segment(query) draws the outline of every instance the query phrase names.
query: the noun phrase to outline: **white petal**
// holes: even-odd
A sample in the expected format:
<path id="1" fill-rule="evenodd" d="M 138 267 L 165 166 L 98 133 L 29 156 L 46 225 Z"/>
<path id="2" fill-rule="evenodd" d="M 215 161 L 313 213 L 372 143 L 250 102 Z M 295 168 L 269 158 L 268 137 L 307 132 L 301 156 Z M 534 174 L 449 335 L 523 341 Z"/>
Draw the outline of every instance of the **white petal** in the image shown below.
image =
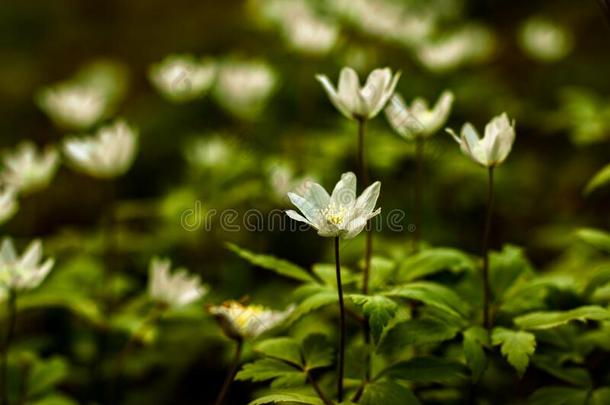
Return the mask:
<path id="1" fill-rule="evenodd" d="M 380 192 L 381 182 L 377 181 L 365 189 L 361 195 L 357 199 L 355 207 L 356 211 L 360 211 L 362 214 L 366 215 L 372 212 L 377 202 Z"/>
<path id="2" fill-rule="evenodd" d="M 332 104 L 345 116 L 352 119 L 352 115 L 348 108 L 344 105 L 337 92 L 328 78 L 324 75 L 316 75 L 316 79 L 321 83 L 329 98 Z"/>
<path id="3" fill-rule="evenodd" d="M 317 221 L 316 220 L 320 215 L 320 211 L 318 207 L 304 198 L 296 194 L 292 193 L 287 193 L 290 200 L 301 212 L 307 219 L 309 221 L 313 223 Z"/>
<path id="4" fill-rule="evenodd" d="M 330 203 L 338 207 L 342 206 L 345 207 L 350 206 L 355 201 L 357 181 L 355 174 L 351 172 L 347 172 L 342 174 L 341 179 L 336 185 L 333 191 L 330 199 Z"/>
<path id="5" fill-rule="evenodd" d="M 341 70 L 338 85 L 338 96 L 346 110 L 353 116 L 354 113 L 359 113 L 359 110 L 361 103 L 358 96 L 360 85 L 358 76 L 354 69 L 349 67 L 345 67 Z"/>

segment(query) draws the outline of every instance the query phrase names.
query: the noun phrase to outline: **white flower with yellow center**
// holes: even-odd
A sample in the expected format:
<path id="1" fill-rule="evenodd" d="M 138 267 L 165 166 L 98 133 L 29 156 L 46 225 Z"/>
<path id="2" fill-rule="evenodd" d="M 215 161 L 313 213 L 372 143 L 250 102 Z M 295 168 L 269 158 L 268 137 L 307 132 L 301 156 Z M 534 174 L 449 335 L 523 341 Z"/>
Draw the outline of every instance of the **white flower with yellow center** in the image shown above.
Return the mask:
<path id="1" fill-rule="evenodd" d="M 433 108 L 429 108 L 427 101 L 421 98 L 417 98 L 412 102 L 411 106 L 407 105 L 404 100 L 399 94 L 395 94 L 388 104 L 385 110 L 386 116 L 389 122 L 396 132 L 405 138 L 410 139 L 418 137 L 428 137 L 434 135 L 446 122 L 450 112 L 454 98 L 453 93 L 446 91 L 441 94 L 439 99 Z"/>
<path id="2" fill-rule="evenodd" d="M 303 216 L 291 209 L 285 212 L 292 219 L 308 224 L 317 230 L 319 235 L 325 237 L 340 237 L 346 239 L 354 238 L 363 230 L 369 220 L 380 213 L 381 209 L 374 210 L 379 195 L 381 183 L 377 181 L 364 190 L 362 194 L 356 198 L 356 176 L 351 172 L 342 174 L 340 181 L 336 185 L 330 196 L 323 187 L 316 183 L 310 183 L 303 196 L 293 193 L 288 193 L 289 200 L 302 212 Z"/>
<path id="3" fill-rule="evenodd" d="M 202 285 L 199 277 L 195 275 L 189 276 L 185 269 L 178 269 L 171 273 L 171 260 L 165 259 L 153 258 L 150 263 L 148 292 L 151 299 L 165 305 L 172 307 L 179 307 L 187 305 L 206 295 L 208 288 Z"/>
<path id="4" fill-rule="evenodd" d="M 15 151 L 5 153 L 3 157 L 4 170 L 0 174 L 0 179 L 21 193 L 28 193 L 40 190 L 48 186 L 59 165 L 59 155 L 56 149 L 48 147 L 44 152 L 37 152 L 35 145 L 31 142 L 27 141 L 20 144 Z"/>
<path id="5" fill-rule="evenodd" d="M 183 102 L 192 100 L 203 96 L 210 88 L 214 80 L 216 72 L 216 63 L 210 59 L 198 59 L 191 55 L 170 55 L 159 63 L 152 66 L 149 71 L 149 78 L 158 91 L 164 96 L 170 100 L 176 102 Z"/>
<path id="6" fill-rule="evenodd" d="M 326 75 L 317 75 L 316 78 L 321 83 L 334 106 L 345 116 L 350 119 L 370 119 L 374 117 L 382 110 L 393 93 L 400 77 L 400 72 L 393 74 L 389 68 L 375 69 L 370 73 L 364 86 L 360 86 L 358 75 L 355 70 L 349 67 L 344 67 L 341 71 L 337 88 L 336 90 Z"/>
<path id="7" fill-rule="evenodd" d="M 18 203 L 16 199 L 16 190 L 11 187 L 5 187 L 0 193 L 0 224 L 5 222 L 14 216 L 18 209 Z"/>
<path id="8" fill-rule="evenodd" d="M 492 168 L 497 166 L 505 160 L 510 152 L 515 139 L 515 123 L 513 119 L 512 123 L 505 112 L 499 116 L 495 117 L 485 126 L 485 136 L 481 139 L 475 128 L 469 123 L 464 124 L 459 137 L 452 129 L 446 129 L 459 144 L 463 153 L 482 166 Z"/>
<path id="9" fill-rule="evenodd" d="M 283 311 L 276 311 L 257 305 L 245 305 L 236 301 L 229 301 L 219 305 L 212 305 L 207 307 L 208 312 L 212 315 L 216 317 L 226 335 L 231 338 L 240 340 L 246 338 L 253 339 L 283 322 L 292 312 L 294 308 L 290 307 Z"/>
<path id="10" fill-rule="evenodd" d="M 40 264 L 43 253 L 41 240 L 34 240 L 21 256 L 17 254 L 11 238 L 5 238 L 0 248 L 0 295 L 5 296 L 9 291 L 18 292 L 33 289 L 39 286 L 51 270 L 54 264 L 54 260 L 50 258 Z"/>
<path id="11" fill-rule="evenodd" d="M 96 178 L 113 178 L 124 174 L 131 166 L 134 160 L 137 148 L 138 136 L 135 130 L 122 120 L 118 120 L 112 124 L 100 128 L 95 135 L 82 138 L 73 137 L 65 140 L 63 144 L 63 150 L 70 164 L 76 169 Z"/>

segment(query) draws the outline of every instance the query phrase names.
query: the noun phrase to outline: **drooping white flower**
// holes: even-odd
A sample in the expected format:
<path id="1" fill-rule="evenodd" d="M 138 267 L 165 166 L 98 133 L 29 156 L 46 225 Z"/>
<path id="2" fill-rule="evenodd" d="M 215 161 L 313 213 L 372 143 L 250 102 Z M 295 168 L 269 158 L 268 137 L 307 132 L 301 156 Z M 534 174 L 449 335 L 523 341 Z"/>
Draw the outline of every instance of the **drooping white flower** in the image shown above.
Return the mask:
<path id="1" fill-rule="evenodd" d="M 178 102 L 184 102 L 193 100 L 202 96 L 210 89 L 216 74 L 216 63 L 210 59 L 203 59 L 199 60 L 191 55 L 169 55 L 159 63 L 152 65 L 149 71 L 149 78 L 158 91 L 171 101 Z"/>
<path id="2" fill-rule="evenodd" d="M 226 335 L 231 338 L 240 340 L 246 338 L 253 339 L 283 322 L 293 311 L 295 307 L 290 307 L 283 311 L 276 311 L 257 305 L 245 305 L 236 301 L 228 301 L 220 305 L 211 305 L 207 307 L 208 312 L 212 315 L 216 317 Z"/>
<path id="3" fill-rule="evenodd" d="M 153 258 L 150 263 L 148 292 L 150 297 L 155 301 L 171 307 L 178 307 L 186 305 L 199 299 L 207 293 L 207 288 L 201 284 L 199 277 L 195 275 L 189 276 L 185 269 L 176 269 L 172 275 L 171 268 L 171 260 L 165 259 Z"/>
<path id="4" fill-rule="evenodd" d="M 433 108 L 429 108 L 427 101 L 421 98 L 416 98 L 410 106 L 405 103 L 403 98 L 397 93 L 392 97 L 385 110 L 386 116 L 389 122 L 396 132 L 407 139 L 411 139 L 415 137 L 428 137 L 435 134 L 446 122 L 450 112 L 454 98 L 453 93 L 446 91 L 441 94 L 439 99 Z"/>
<path id="5" fill-rule="evenodd" d="M 70 164 L 76 169 L 96 178 L 113 178 L 124 174 L 132 165 L 137 150 L 138 138 L 137 132 L 122 120 L 118 120 L 113 123 L 99 129 L 95 135 L 82 138 L 73 137 L 64 140 L 63 150 Z"/>
<path id="6" fill-rule="evenodd" d="M 16 199 L 16 190 L 11 187 L 5 187 L 0 193 L 0 224 L 5 222 L 14 216 L 18 209 L 18 202 Z"/>
<path id="7" fill-rule="evenodd" d="M 18 146 L 14 151 L 5 153 L 3 157 L 3 162 L 4 168 L 0 175 L 0 179 L 10 186 L 15 188 L 19 193 L 28 193 L 40 190 L 48 186 L 59 165 L 59 154 L 55 148 L 49 147 L 45 150 L 40 152 L 36 150 L 36 146 L 31 141 L 25 141 Z"/>
<path id="8" fill-rule="evenodd" d="M 0 248 L 0 295 L 5 296 L 7 292 L 11 291 L 16 292 L 33 289 L 39 286 L 51 270 L 54 264 L 54 259 L 49 258 L 41 264 L 43 252 L 41 240 L 36 240 L 32 241 L 23 254 L 19 256 L 16 251 L 13 243 L 10 238 L 5 238 Z"/>
<path id="9" fill-rule="evenodd" d="M 468 122 L 462 127 L 460 137 L 451 129 L 446 129 L 459 144 L 463 153 L 470 157 L 475 162 L 485 167 L 494 167 L 499 165 L 506 159 L 512 148 L 515 138 L 515 121 L 510 121 L 507 114 L 504 113 L 495 117 L 486 125 L 484 137 L 481 139 L 475 128 Z"/>
<path id="10" fill-rule="evenodd" d="M 381 209 L 374 210 L 380 191 L 381 182 L 377 181 L 364 190 L 362 194 L 356 198 L 356 177 L 351 171 L 342 175 L 340 180 L 336 185 L 330 196 L 323 187 L 316 183 L 311 183 L 303 196 L 292 193 L 288 193 L 289 200 L 302 212 L 303 216 L 291 209 L 285 212 L 291 218 L 308 224 L 317 230 L 319 235 L 325 237 L 340 237 L 346 239 L 355 238 L 364 228 L 368 220 L 379 214 Z"/>
<path id="11" fill-rule="evenodd" d="M 350 119 L 370 119 L 376 116 L 385 105 L 394 92 L 396 86 L 400 76 L 400 72 L 393 74 L 389 68 L 375 69 L 370 73 L 364 86 L 360 86 L 358 75 L 355 70 L 349 67 L 344 67 L 341 71 L 337 88 L 336 90 L 326 75 L 317 75 L 316 77 L 321 83 L 334 106 L 345 116 Z"/>

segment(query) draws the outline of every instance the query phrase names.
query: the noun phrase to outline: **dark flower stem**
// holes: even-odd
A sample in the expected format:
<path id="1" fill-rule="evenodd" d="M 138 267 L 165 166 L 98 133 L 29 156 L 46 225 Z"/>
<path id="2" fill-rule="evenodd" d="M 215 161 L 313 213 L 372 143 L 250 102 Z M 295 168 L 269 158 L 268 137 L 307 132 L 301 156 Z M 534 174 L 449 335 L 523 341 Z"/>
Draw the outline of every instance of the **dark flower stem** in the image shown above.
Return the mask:
<path id="1" fill-rule="evenodd" d="M 334 405 L 332 401 L 326 397 L 326 396 L 316 381 L 311 374 L 307 371 L 305 371 L 308 380 L 316 392 L 316 393 L 325 405 Z"/>
<path id="2" fill-rule="evenodd" d="M 491 290 L 489 278 L 489 241 L 494 200 L 493 187 L 493 167 L 488 167 L 488 188 L 487 211 L 483 240 L 483 275 L 482 273 L 484 295 L 483 320 L 484 327 L 489 330 L 491 327 L 490 309 L 491 299 Z"/>
<path id="3" fill-rule="evenodd" d="M 338 377 L 337 384 L 338 394 L 337 394 L 339 403 L 343 401 L 343 386 L 344 366 L 345 354 L 346 332 L 346 322 L 341 275 L 341 271 L 339 249 L 339 238 L 335 236 L 334 241 L 335 258 L 336 268 L 336 275 L 340 313 L 340 333 L 339 354 L 338 361 L 339 365 L 338 370 Z"/>
<path id="4" fill-rule="evenodd" d="M 2 347 L 0 363 L 0 384 L 2 405 L 6 405 L 9 403 L 8 392 L 8 355 L 10 346 L 13 338 L 16 322 L 16 317 L 17 313 L 16 308 L 16 292 L 12 289 L 8 291 L 8 295 L 6 303 L 7 305 L 7 314 L 8 314 L 6 335 Z"/>
<path id="5" fill-rule="evenodd" d="M 235 353 L 234 358 L 226 378 L 224 382 L 220 392 L 215 402 L 215 405 L 221 405 L 223 402 L 228 392 L 229 388 L 233 381 L 237 373 L 241 359 L 241 357 L 243 346 L 243 339 L 236 339 L 237 344 Z"/>
<path id="6" fill-rule="evenodd" d="M 416 149 L 416 167 L 415 190 L 415 199 L 414 222 L 415 227 L 413 237 L 413 248 L 414 252 L 420 251 L 419 250 L 421 238 L 422 214 L 423 182 L 424 150 L 425 140 L 420 137 L 416 137 L 415 143 Z"/>

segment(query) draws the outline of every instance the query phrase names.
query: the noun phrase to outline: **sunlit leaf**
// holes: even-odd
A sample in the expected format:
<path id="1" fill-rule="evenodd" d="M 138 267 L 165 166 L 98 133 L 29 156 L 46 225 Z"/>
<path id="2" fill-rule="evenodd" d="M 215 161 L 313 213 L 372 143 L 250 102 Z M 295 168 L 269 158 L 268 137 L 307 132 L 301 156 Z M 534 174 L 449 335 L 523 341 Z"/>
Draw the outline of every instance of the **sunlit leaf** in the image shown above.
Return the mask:
<path id="1" fill-rule="evenodd" d="M 302 366 L 303 362 L 301 354 L 301 349 L 299 343 L 292 338 L 284 337 L 274 338 L 265 340 L 259 343 L 255 346 L 255 350 L 264 354 L 265 356 L 274 358 L 288 362 L 297 365 Z"/>
<path id="2" fill-rule="evenodd" d="M 441 309 L 458 317 L 464 316 L 468 311 L 468 306 L 457 294 L 448 288 L 436 283 L 421 281 L 423 282 L 414 282 L 397 287 L 385 293 L 384 295 L 420 301 L 428 305 Z"/>
<path id="3" fill-rule="evenodd" d="M 402 282 L 412 281 L 418 279 L 443 271 L 450 271 L 454 273 L 459 273 L 465 271 L 472 271 L 477 267 L 471 258 L 459 250 L 450 248 L 433 248 L 421 251 L 409 257 L 401 263 L 398 272 L 398 280 Z"/>
<path id="4" fill-rule="evenodd" d="M 309 334 L 304 340 L 302 344 L 303 355 L 305 360 L 305 368 L 308 370 L 331 366 L 334 358 L 334 350 L 325 335 L 319 334 Z"/>
<path id="5" fill-rule="evenodd" d="M 579 321 L 584 322 L 588 320 L 601 321 L 610 320 L 610 311 L 600 306 L 585 306 L 566 311 L 535 312 L 518 317 L 514 321 L 516 325 L 524 329 L 534 330 L 537 329 L 546 329 L 556 327 L 572 321 Z"/>
<path id="6" fill-rule="evenodd" d="M 352 294 L 347 297 L 352 300 L 356 305 L 362 308 L 364 315 L 368 318 L 372 336 L 375 343 L 379 341 L 383 329 L 393 317 L 397 311 L 398 305 L 392 300 L 386 297 L 375 295 L 377 296 L 369 296 Z"/>
<path id="7" fill-rule="evenodd" d="M 479 380 L 483 374 L 487 365 L 487 358 L 483 347 L 489 345 L 489 339 L 487 331 L 483 328 L 479 326 L 473 326 L 463 332 L 463 348 L 466 361 L 472 372 L 472 377 L 475 382 Z"/>
<path id="8" fill-rule="evenodd" d="M 499 327 L 493 329 L 492 334 L 492 345 L 501 345 L 501 353 L 506 357 L 508 361 L 516 370 L 520 377 L 524 374 L 529 362 L 530 358 L 536 350 L 536 340 L 534 335 L 528 332 L 522 331 L 515 331 Z"/>
<path id="9" fill-rule="evenodd" d="M 585 189 L 585 194 L 589 194 L 601 187 L 605 186 L 606 184 L 610 183 L 610 164 L 607 164 L 590 179 Z"/>
<path id="10" fill-rule="evenodd" d="M 604 251 L 610 254 L 610 233 L 595 229 L 589 228 L 583 228 L 576 231 L 576 236 L 580 239 L 596 248 Z"/>

